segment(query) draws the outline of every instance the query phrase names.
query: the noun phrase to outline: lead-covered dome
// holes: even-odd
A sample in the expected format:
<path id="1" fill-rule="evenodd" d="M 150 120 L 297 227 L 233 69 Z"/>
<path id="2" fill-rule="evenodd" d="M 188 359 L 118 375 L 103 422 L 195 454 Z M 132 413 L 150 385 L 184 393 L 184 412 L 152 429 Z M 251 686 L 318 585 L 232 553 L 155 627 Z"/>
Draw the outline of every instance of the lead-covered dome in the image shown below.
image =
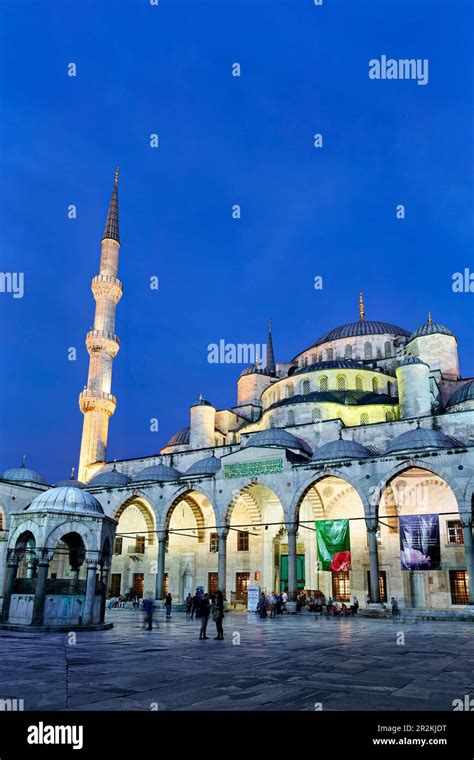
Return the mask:
<path id="1" fill-rule="evenodd" d="M 341 459 L 345 458 L 358 459 L 370 457 L 374 455 L 368 448 L 357 442 L 352 440 L 340 439 L 330 441 L 318 447 L 312 456 L 312 460 Z"/>
<path id="2" fill-rule="evenodd" d="M 272 372 L 258 364 L 253 364 L 245 368 L 244 368 L 240 374 L 240 378 L 241 377 L 252 374 L 260 374 L 270 376 L 272 375 Z"/>
<path id="3" fill-rule="evenodd" d="M 466 445 L 457 439 L 442 432 L 442 431 L 418 427 L 418 428 L 404 432 L 392 440 L 386 449 L 386 454 L 416 449 L 444 449 L 464 447 Z"/>
<path id="4" fill-rule="evenodd" d="M 397 336 L 410 336 L 410 331 L 390 323 L 363 319 L 359 319 L 358 321 L 346 324 L 335 328 L 326 333 L 312 345 L 317 346 L 329 342 L 337 340 L 360 336 L 381 335 L 387 334 Z"/>
<path id="5" fill-rule="evenodd" d="M 88 487 L 101 487 L 105 488 L 127 486 L 131 481 L 131 477 L 117 470 L 114 465 L 114 469 L 110 470 L 96 474 L 89 482 Z"/>
<path id="6" fill-rule="evenodd" d="M 431 313 L 428 316 L 427 322 L 416 329 L 410 336 L 410 341 L 416 338 L 431 335 L 440 334 L 447 335 L 453 337 L 452 332 L 445 326 L 439 323 L 432 322 Z"/>
<path id="7" fill-rule="evenodd" d="M 39 473 L 27 467 L 23 461 L 22 465 L 17 468 L 12 468 L 5 470 L 2 476 L 2 479 L 20 483 L 31 484 L 47 485 L 46 479 Z"/>
<path id="8" fill-rule="evenodd" d="M 33 511 L 52 512 L 66 514 L 87 515 L 96 517 L 104 514 L 102 507 L 98 500 L 84 489 L 68 486 L 63 486 L 50 489 L 42 493 L 35 498 L 27 508 L 27 511 Z"/>
<path id="9" fill-rule="evenodd" d="M 446 405 L 447 408 L 453 406 L 469 401 L 474 401 L 474 380 L 471 380 L 457 388 L 457 389 L 453 394 L 448 401 Z"/>
<path id="10" fill-rule="evenodd" d="M 428 364 L 417 357 L 406 357 L 406 358 L 402 360 L 398 366 L 401 367 L 415 365 L 420 365 L 429 366 Z"/>
<path id="11" fill-rule="evenodd" d="M 269 428 L 252 434 L 245 444 L 245 447 L 273 447 L 299 450 L 312 455 L 312 450 L 308 444 L 302 439 L 281 428 Z"/>
<path id="12" fill-rule="evenodd" d="M 171 482 L 176 481 L 181 477 L 182 473 L 176 469 L 176 468 L 159 463 L 145 468 L 132 478 L 135 481 L 148 481 Z"/>
<path id="13" fill-rule="evenodd" d="M 365 368 L 362 362 L 348 359 L 337 359 L 335 360 L 319 362 L 296 369 L 295 368 L 291 375 L 302 374 L 309 372 L 313 372 L 334 369 L 355 369 L 360 370 Z"/>
<path id="14" fill-rule="evenodd" d="M 219 459 L 213 455 L 194 462 L 188 469 L 185 474 L 185 476 L 192 475 L 214 475 L 220 470 L 221 466 L 220 458 Z"/>
<path id="15" fill-rule="evenodd" d="M 185 427 L 180 431 L 174 434 L 168 442 L 164 448 L 172 446 L 180 445 L 189 444 L 190 440 L 190 427 Z"/>

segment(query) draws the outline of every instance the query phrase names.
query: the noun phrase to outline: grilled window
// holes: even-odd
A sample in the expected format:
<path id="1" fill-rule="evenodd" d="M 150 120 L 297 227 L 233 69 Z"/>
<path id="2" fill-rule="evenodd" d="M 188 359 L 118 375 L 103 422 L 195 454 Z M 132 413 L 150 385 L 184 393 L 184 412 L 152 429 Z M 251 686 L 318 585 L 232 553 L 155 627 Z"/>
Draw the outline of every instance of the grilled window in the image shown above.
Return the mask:
<path id="1" fill-rule="evenodd" d="M 249 551 L 249 535 L 248 531 L 238 531 L 237 536 L 237 551 Z"/>
<path id="2" fill-rule="evenodd" d="M 448 520 L 446 525 L 447 529 L 447 540 L 448 544 L 464 544 L 464 538 L 462 524 L 460 520 Z"/>

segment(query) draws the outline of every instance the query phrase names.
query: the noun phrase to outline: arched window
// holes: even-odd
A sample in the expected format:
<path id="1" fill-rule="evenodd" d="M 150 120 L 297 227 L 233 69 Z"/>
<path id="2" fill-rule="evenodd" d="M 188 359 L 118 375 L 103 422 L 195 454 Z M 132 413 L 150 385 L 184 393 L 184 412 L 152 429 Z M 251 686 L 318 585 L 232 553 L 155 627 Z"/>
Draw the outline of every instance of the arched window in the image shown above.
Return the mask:
<path id="1" fill-rule="evenodd" d="M 292 410 L 291 409 L 288 413 L 287 418 L 287 425 L 290 426 L 294 426 L 295 424 L 295 412 Z"/>
<path id="2" fill-rule="evenodd" d="M 292 398 L 294 395 L 294 387 L 292 383 L 289 383 L 286 387 L 286 397 L 288 398 Z"/>
<path id="3" fill-rule="evenodd" d="M 318 363 L 317 362 L 317 355 L 315 354 L 313 354 L 311 358 L 311 360 L 312 364 Z"/>
<path id="4" fill-rule="evenodd" d="M 309 380 L 305 380 L 302 384 L 302 394 L 305 395 L 309 394 L 310 392 L 310 382 Z"/>
<path id="5" fill-rule="evenodd" d="M 280 389 L 278 388 L 276 388 L 274 395 L 275 402 L 279 400 L 280 398 Z"/>
<path id="6" fill-rule="evenodd" d="M 345 391 L 346 389 L 346 379 L 345 377 L 340 375 L 341 376 L 337 376 L 336 383 L 337 390 L 341 391 Z"/>
<path id="7" fill-rule="evenodd" d="M 363 413 L 360 418 L 360 423 L 361 425 L 365 425 L 369 423 L 369 418 L 368 414 L 364 413 Z"/>
<path id="8" fill-rule="evenodd" d="M 394 421 L 394 416 L 392 412 L 388 411 L 386 413 L 386 421 L 389 422 Z"/>
<path id="9" fill-rule="evenodd" d="M 333 359 L 334 353 L 332 348 L 328 348 L 326 352 L 327 359 L 328 361 L 332 361 Z"/>
<path id="10" fill-rule="evenodd" d="M 363 380 L 361 376 L 356 376 L 355 380 L 355 384 L 356 390 L 361 391 L 363 390 Z"/>
<path id="11" fill-rule="evenodd" d="M 385 344 L 385 356 L 386 358 L 390 358 L 392 355 L 392 345 L 390 341 L 386 341 Z"/>
<path id="12" fill-rule="evenodd" d="M 345 347 L 345 351 L 344 353 L 345 359 L 352 359 L 352 345 L 346 345 Z"/>
<path id="13" fill-rule="evenodd" d="M 328 390 L 328 377 L 326 376 L 322 376 L 319 381 L 319 389 L 322 393 L 323 392 Z"/>
<path id="14" fill-rule="evenodd" d="M 372 383 L 372 388 L 374 393 L 378 393 L 379 391 L 379 383 L 377 378 L 373 378 Z"/>
<path id="15" fill-rule="evenodd" d="M 323 418 L 322 417 L 320 409 L 316 408 L 313 408 L 312 411 L 312 421 L 315 422 L 319 421 Z"/>
<path id="16" fill-rule="evenodd" d="M 391 397 L 393 393 L 393 383 L 390 381 L 388 381 L 387 384 L 387 395 Z"/>
<path id="17" fill-rule="evenodd" d="M 367 361 L 368 360 L 372 359 L 372 345 L 368 340 L 364 345 L 364 357 Z"/>

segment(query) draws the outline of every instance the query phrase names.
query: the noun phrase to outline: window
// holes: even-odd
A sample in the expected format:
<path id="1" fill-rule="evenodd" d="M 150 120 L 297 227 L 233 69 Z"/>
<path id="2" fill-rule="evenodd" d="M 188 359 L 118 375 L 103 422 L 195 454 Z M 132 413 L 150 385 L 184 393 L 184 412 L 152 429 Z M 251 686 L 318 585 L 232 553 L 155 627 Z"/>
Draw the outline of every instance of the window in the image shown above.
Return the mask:
<path id="1" fill-rule="evenodd" d="M 348 571 L 332 572 L 332 595 L 337 601 L 344 602 L 350 602 L 350 580 Z"/>
<path id="2" fill-rule="evenodd" d="M 135 553 L 140 554 L 144 554 L 145 552 L 145 537 L 143 536 L 136 536 L 135 541 Z"/>
<path id="3" fill-rule="evenodd" d="M 374 393 L 378 393 L 379 391 L 379 383 L 377 378 L 373 378 L 372 383 L 372 388 Z"/>
<path id="4" fill-rule="evenodd" d="M 367 341 L 364 345 L 364 358 L 367 360 L 372 359 L 372 345 L 371 343 Z"/>
<path id="5" fill-rule="evenodd" d="M 393 383 L 390 381 L 388 381 L 387 384 L 387 395 L 390 397 L 392 397 L 393 393 Z"/>
<path id="6" fill-rule="evenodd" d="M 363 413 L 360 418 L 360 424 L 363 425 L 369 424 L 369 417 L 367 413 Z"/>
<path id="7" fill-rule="evenodd" d="M 385 603 L 388 601 L 387 594 L 386 571 L 379 571 L 379 590 L 381 602 Z M 370 571 L 367 571 L 367 587 L 370 595 L 371 591 L 371 576 Z"/>
<path id="8" fill-rule="evenodd" d="M 450 577 L 451 599 L 453 605 L 465 605 L 469 604 L 469 584 L 467 571 L 461 570 L 455 570 L 449 572 Z"/>
<path id="9" fill-rule="evenodd" d="M 292 383 L 289 383 L 286 387 L 286 397 L 289 398 L 293 397 L 294 395 L 294 387 Z"/>
<path id="10" fill-rule="evenodd" d="M 386 341 L 385 344 L 385 356 L 386 358 L 390 358 L 392 355 L 392 345 L 390 341 Z"/>
<path id="11" fill-rule="evenodd" d="M 356 376 L 355 380 L 355 384 L 356 390 L 361 391 L 363 390 L 363 380 L 361 376 Z"/>
<path id="12" fill-rule="evenodd" d="M 117 536 L 116 538 L 115 536 L 114 547 L 114 554 L 118 555 L 122 554 L 123 548 L 123 537 L 121 536 Z"/>
<path id="13" fill-rule="evenodd" d="M 218 589 L 218 573 L 216 572 L 209 572 L 208 575 L 208 592 L 209 594 L 213 594 L 217 593 Z"/>
<path id="14" fill-rule="evenodd" d="M 278 401 L 280 398 L 280 391 L 278 387 L 275 391 L 274 397 L 275 401 Z"/>
<path id="15" fill-rule="evenodd" d="M 294 426 L 295 424 L 295 415 L 294 411 L 290 410 L 288 413 L 287 420 L 287 425 L 290 426 Z"/>
<path id="16" fill-rule="evenodd" d="M 302 391 L 303 395 L 306 395 L 310 393 L 310 383 L 308 380 L 304 380 L 302 384 Z"/>
<path id="17" fill-rule="evenodd" d="M 134 573 L 132 577 L 132 585 L 133 595 L 142 598 L 144 590 L 144 573 Z"/>
<path id="18" fill-rule="evenodd" d="M 386 416 L 386 420 L 387 422 L 391 422 L 394 421 L 394 415 L 393 413 L 388 411 L 385 416 Z"/>
<path id="19" fill-rule="evenodd" d="M 334 353 L 332 348 L 328 348 L 326 352 L 326 356 L 328 361 L 332 361 L 333 359 Z"/>
<path id="20" fill-rule="evenodd" d="M 121 573 L 111 573 L 110 591 L 110 595 L 113 597 L 119 596 L 121 588 Z"/>
<path id="21" fill-rule="evenodd" d="M 210 538 L 209 547 L 209 551 L 212 553 L 218 552 L 218 534 L 216 533 L 210 533 L 210 535 L 209 540 Z"/>
<path id="22" fill-rule="evenodd" d="M 346 345 L 345 347 L 345 351 L 344 353 L 345 359 L 352 359 L 352 345 Z"/>
<path id="23" fill-rule="evenodd" d="M 237 551 L 249 551 L 249 535 L 248 531 L 237 531 Z"/>
<path id="24" fill-rule="evenodd" d="M 241 572 L 236 574 L 236 600 L 246 601 L 247 593 L 247 589 L 249 584 L 250 578 L 250 572 Z"/>
<path id="25" fill-rule="evenodd" d="M 317 355 L 315 354 L 313 354 L 311 358 L 311 360 L 312 364 L 313 364 L 317 363 L 318 359 L 317 360 Z"/>
<path id="26" fill-rule="evenodd" d="M 463 531 L 462 524 L 460 520 L 448 520 L 446 524 L 447 532 L 447 540 L 448 544 L 464 544 L 464 536 Z"/>
<path id="27" fill-rule="evenodd" d="M 344 376 L 337 376 L 336 383 L 337 390 L 341 391 L 345 391 L 346 389 L 346 380 Z"/>
<path id="28" fill-rule="evenodd" d="M 323 392 L 328 390 L 328 380 L 327 376 L 322 376 L 319 381 L 319 390 Z"/>
<path id="29" fill-rule="evenodd" d="M 312 413 L 312 421 L 315 422 L 320 421 L 322 418 L 320 409 L 316 408 L 313 408 Z"/>

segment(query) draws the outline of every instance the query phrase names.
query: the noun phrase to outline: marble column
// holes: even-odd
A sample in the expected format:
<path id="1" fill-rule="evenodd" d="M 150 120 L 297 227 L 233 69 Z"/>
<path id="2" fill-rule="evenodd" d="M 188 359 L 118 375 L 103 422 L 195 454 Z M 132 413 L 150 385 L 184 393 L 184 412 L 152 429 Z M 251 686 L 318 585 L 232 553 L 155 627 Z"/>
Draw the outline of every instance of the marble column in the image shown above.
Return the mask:
<path id="1" fill-rule="evenodd" d="M 92 625 L 94 622 L 94 611 L 96 591 L 97 560 L 87 560 L 86 590 L 84 603 L 82 625 Z"/>
<path id="2" fill-rule="evenodd" d="M 105 618 L 106 601 L 108 589 L 108 585 L 110 572 L 110 565 L 105 563 L 101 566 L 101 581 L 103 585 L 102 592 L 101 604 L 100 609 L 100 622 L 103 623 Z"/>
<path id="3" fill-rule="evenodd" d="M 469 605 L 474 605 L 474 553 L 473 530 L 473 526 L 472 519 L 466 518 L 461 518 L 462 522 L 464 539 L 464 546 L 466 567 L 469 583 Z"/>
<path id="4" fill-rule="evenodd" d="M 379 564 L 377 540 L 377 536 L 378 522 L 375 520 L 366 520 L 366 527 L 367 531 L 369 555 L 370 573 L 370 595 L 372 604 L 381 604 L 379 578 Z"/>
<path id="5" fill-rule="evenodd" d="M 289 602 L 296 602 L 297 594 L 297 529 L 293 527 L 288 529 L 288 592 Z"/>
<path id="6" fill-rule="evenodd" d="M 8 621 L 10 604 L 15 580 L 17 575 L 19 562 L 18 559 L 10 559 L 7 563 L 7 569 L 4 586 L 3 595 L 3 600 L 1 620 L 2 622 L 7 623 Z"/>
<path id="7" fill-rule="evenodd" d="M 229 531 L 229 527 L 218 529 L 218 590 L 222 592 L 224 599 L 226 599 L 226 583 L 227 561 L 227 539 Z"/>
<path id="8" fill-rule="evenodd" d="M 165 566 L 167 535 L 160 535 L 158 538 L 158 545 L 157 568 L 155 598 L 158 600 L 164 600 L 164 588 Z"/>
<path id="9" fill-rule="evenodd" d="M 39 559 L 38 566 L 33 609 L 31 625 L 41 626 L 43 624 L 45 599 L 46 595 L 46 586 L 50 562 L 48 558 Z"/>

